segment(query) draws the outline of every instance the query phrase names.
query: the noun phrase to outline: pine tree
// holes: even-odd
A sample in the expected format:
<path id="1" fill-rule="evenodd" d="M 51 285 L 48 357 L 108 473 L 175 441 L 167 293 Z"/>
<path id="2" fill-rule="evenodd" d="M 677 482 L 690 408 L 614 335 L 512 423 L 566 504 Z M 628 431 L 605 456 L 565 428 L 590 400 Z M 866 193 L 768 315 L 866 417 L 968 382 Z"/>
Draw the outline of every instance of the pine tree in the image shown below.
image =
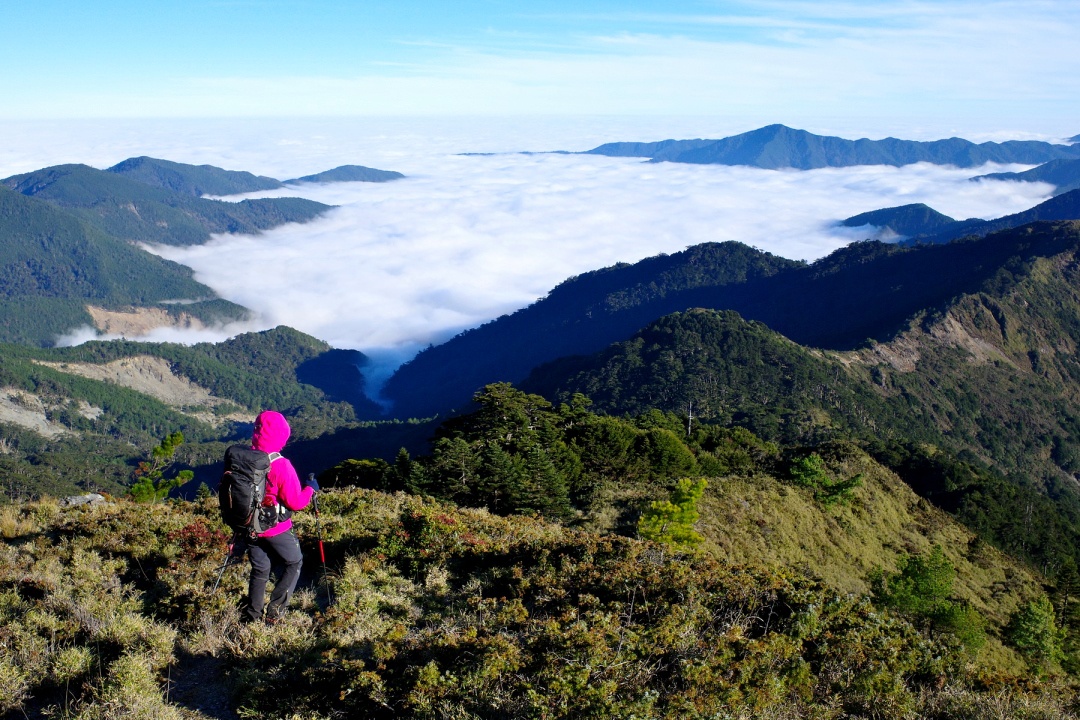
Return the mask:
<path id="1" fill-rule="evenodd" d="M 1062 659 L 1062 648 L 1063 634 L 1055 621 L 1055 612 L 1052 604 L 1047 597 L 1043 596 L 1025 604 L 1013 615 L 1005 630 L 1006 639 L 1022 654 L 1034 671 L 1041 674 L 1049 671 L 1054 663 Z"/>
<path id="2" fill-rule="evenodd" d="M 696 506 L 703 495 L 707 482 L 703 477 L 695 480 L 684 478 L 679 480 L 669 500 L 660 500 L 652 502 L 639 519 L 638 534 L 641 539 L 654 541 L 684 550 L 694 550 L 704 539 L 693 528 L 700 516 Z"/>
<path id="3" fill-rule="evenodd" d="M 136 480 L 129 490 L 129 494 L 135 501 L 154 503 L 168 496 L 169 491 L 189 481 L 195 476 L 191 470 L 180 471 L 175 477 L 165 478 L 165 472 L 173 463 L 176 450 L 184 441 L 183 433 L 178 431 L 165 437 L 159 445 L 152 449 L 150 460 L 141 462 L 134 473 Z"/>

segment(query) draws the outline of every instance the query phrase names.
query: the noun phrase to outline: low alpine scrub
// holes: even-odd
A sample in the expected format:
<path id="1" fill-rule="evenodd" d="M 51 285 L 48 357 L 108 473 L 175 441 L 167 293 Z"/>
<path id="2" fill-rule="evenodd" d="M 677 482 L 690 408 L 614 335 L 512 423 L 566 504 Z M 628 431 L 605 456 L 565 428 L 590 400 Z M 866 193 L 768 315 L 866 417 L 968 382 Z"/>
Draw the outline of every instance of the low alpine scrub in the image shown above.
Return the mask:
<path id="1" fill-rule="evenodd" d="M 323 583 L 312 518 L 298 513 L 297 528 L 309 564 L 287 620 L 274 626 L 240 624 L 237 606 L 246 585 L 246 564 L 224 568 L 220 589 L 211 592 L 225 557 L 225 539 L 212 502 L 139 504 L 128 501 L 68 508 L 42 502 L 11 506 L 0 568 L 0 710 L 16 716 L 73 718 L 255 716 L 273 718 L 919 718 L 1076 717 L 1074 690 L 1057 675 L 1010 677 L 980 668 L 953 635 L 918 626 L 899 614 L 876 609 L 868 596 L 838 593 L 797 572 L 731 564 L 702 553 L 614 535 L 594 534 L 533 518 L 461 509 L 424 497 L 357 489 L 326 492 L 322 499 L 322 528 L 330 567 Z"/>

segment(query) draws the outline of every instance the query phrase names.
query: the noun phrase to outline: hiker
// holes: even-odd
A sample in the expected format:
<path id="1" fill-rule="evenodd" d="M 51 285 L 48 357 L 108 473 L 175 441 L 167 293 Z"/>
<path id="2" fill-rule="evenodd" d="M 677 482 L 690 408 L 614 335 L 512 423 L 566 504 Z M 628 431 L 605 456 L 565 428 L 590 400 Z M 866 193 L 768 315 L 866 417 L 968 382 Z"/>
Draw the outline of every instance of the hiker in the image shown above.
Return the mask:
<path id="1" fill-rule="evenodd" d="M 266 623 L 277 623 L 284 615 L 299 577 L 302 563 L 301 548 L 292 530 L 291 513 L 306 508 L 319 488 L 313 475 L 302 485 L 291 462 L 279 454 L 291 434 L 290 428 L 284 416 L 275 411 L 265 411 L 258 416 L 252 438 L 251 450 L 269 454 L 269 469 L 266 473 L 265 497 L 262 503 L 261 521 L 256 530 L 267 527 L 252 538 L 239 532 L 234 536 L 232 553 L 238 557 L 246 551 L 252 566 L 249 581 L 248 604 L 244 611 L 244 621 L 255 621 L 264 618 L 265 589 L 272 569 L 276 569 L 278 578 L 265 613 Z"/>

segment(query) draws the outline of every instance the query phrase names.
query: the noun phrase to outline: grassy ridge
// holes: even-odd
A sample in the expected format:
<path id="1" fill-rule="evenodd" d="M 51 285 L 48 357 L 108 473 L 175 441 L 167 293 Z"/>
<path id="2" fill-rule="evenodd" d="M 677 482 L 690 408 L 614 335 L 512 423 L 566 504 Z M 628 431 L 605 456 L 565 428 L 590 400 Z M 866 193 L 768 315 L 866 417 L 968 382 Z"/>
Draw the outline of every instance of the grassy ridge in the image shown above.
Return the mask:
<path id="1" fill-rule="evenodd" d="M 272 627 L 238 624 L 237 598 L 245 592 L 244 572 L 227 571 L 221 592 L 210 594 L 223 543 L 210 505 L 110 505 L 65 509 L 46 502 L 0 510 L 0 607 L 7 653 L 0 660 L 0 709 L 35 715 L 65 711 L 86 719 L 121 715 L 202 718 L 233 711 L 267 717 L 636 717 L 905 718 L 1075 717 L 1073 691 L 1054 681 L 1017 681 L 981 671 L 943 637 L 928 637 L 906 622 L 875 610 L 864 597 L 836 593 L 794 572 L 773 572 L 665 550 L 649 543 L 577 532 L 529 518 L 502 518 L 400 495 L 355 490 L 326 493 L 321 520 L 330 566 L 331 607 L 312 567 L 286 621 Z M 313 519 L 303 512 L 296 519 L 307 557 L 315 553 Z"/>

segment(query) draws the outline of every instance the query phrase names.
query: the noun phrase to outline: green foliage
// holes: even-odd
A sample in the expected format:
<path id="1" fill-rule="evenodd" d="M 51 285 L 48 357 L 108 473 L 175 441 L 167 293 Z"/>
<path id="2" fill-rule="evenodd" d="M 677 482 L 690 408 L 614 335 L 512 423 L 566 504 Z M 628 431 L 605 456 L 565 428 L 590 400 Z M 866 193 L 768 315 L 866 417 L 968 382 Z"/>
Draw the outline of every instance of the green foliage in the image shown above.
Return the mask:
<path id="1" fill-rule="evenodd" d="M 155 503 L 168 496 L 171 490 L 191 480 L 194 476 L 191 470 L 183 470 L 168 479 L 164 473 L 173 465 L 176 449 L 185 442 L 182 432 L 177 431 L 163 438 L 160 444 L 151 450 L 151 459 L 140 463 L 135 473 L 136 480 L 129 491 L 130 496 L 137 502 Z"/>
<path id="2" fill-rule="evenodd" d="M 888 608 L 916 622 L 953 635 L 973 654 L 986 643 L 985 621 L 975 609 L 951 599 L 956 571 L 939 544 L 925 554 L 907 555 L 899 561 L 897 573 L 888 573 L 879 568 L 872 573 L 868 579 L 875 604 Z"/>
<path id="3" fill-rule="evenodd" d="M 381 458 L 358 460 L 348 459 L 324 471 L 319 476 L 320 485 L 326 487 L 357 487 L 383 489 L 391 466 Z"/>
<path id="4" fill-rule="evenodd" d="M 693 529 L 700 516 L 697 507 L 697 503 L 703 495 L 708 481 L 703 478 L 693 479 L 683 478 L 678 481 L 670 499 L 653 501 L 642 514 L 638 523 L 638 534 L 641 539 L 657 542 L 682 550 L 693 550 L 702 542 L 703 537 Z"/>
<path id="5" fill-rule="evenodd" d="M 1055 611 L 1049 599 L 1043 596 L 1024 604 L 1011 618 L 1005 633 L 1007 639 L 1025 658 L 1036 672 L 1047 672 L 1059 661 L 1063 658 L 1062 646 L 1064 637 L 1055 620 Z"/>
<path id="6" fill-rule="evenodd" d="M 809 455 L 795 458 L 790 465 L 789 471 L 793 484 L 811 489 L 816 499 L 828 508 L 836 504 L 847 504 L 854 496 L 854 489 L 862 484 L 862 478 L 860 474 L 846 480 L 832 479 L 828 475 L 824 460 L 816 452 Z"/>
<path id="7" fill-rule="evenodd" d="M 876 572 L 871 582 L 875 602 L 913 617 L 930 618 L 950 596 L 956 570 L 945 556 L 942 547 L 938 545 L 933 547 L 928 555 L 907 555 L 900 561 L 897 573 Z"/>
<path id="8" fill-rule="evenodd" d="M 5 652 L 0 658 L 0 701 L 5 712 L 80 717 L 189 717 L 200 707 L 231 707 L 241 716 L 324 718 L 568 717 L 747 717 L 899 720 L 912 717 L 962 718 L 1039 717 L 1075 720 L 1075 688 L 1036 678 L 989 677 L 962 654 L 950 634 L 925 634 L 900 617 L 877 612 L 863 596 L 837 593 L 797 573 L 728 564 L 697 553 L 665 557 L 651 543 L 585 533 L 523 517 L 503 518 L 410 496 L 363 490 L 329 490 L 322 495 L 321 517 L 335 605 L 321 606 L 322 590 L 302 586 L 285 621 L 272 626 L 239 624 L 235 605 L 246 586 L 246 572 L 227 568 L 217 594 L 211 594 L 225 543 L 213 502 L 147 506 L 121 500 L 92 507 L 62 508 L 50 503 L 23 504 L 0 511 L 5 543 L 0 546 L 0 616 Z M 306 555 L 318 554 L 313 517 L 299 512 L 293 520 Z"/>
<path id="9" fill-rule="evenodd" d="M 480 407 L 475 413 L 450 419 L 437 428 L 430 455 L 411 458 L 400 454 L 394 465 L 384 467 L 380 481 L 372 474 L 352 482 L 366 486 L 428 494 L 466 506 L 484 506 L 497 513 L 539 514 L 549 518 L 568 519 L 576 512 L 586 513 L 598 509 L 601 499 L 616 491 L 654 494 L 656 489 L 685 476 L 718 477 L 735 473 L 751 474 L 771 462 L 779 450 L 743 429 L 728 429 L 698 425 L 687 435 L 685 418 L 653 410 L 631 420 L 602 416 L 587 411 L 589 400 L 579 394 L 556 408 L 540 396 L 526 394 L 504 382 L 485 387 L 474 399 Z M 352 460 L 347 468 L 340 464 L 335 470 L 338 475 L 360 469 L 359 460 Z"/>

